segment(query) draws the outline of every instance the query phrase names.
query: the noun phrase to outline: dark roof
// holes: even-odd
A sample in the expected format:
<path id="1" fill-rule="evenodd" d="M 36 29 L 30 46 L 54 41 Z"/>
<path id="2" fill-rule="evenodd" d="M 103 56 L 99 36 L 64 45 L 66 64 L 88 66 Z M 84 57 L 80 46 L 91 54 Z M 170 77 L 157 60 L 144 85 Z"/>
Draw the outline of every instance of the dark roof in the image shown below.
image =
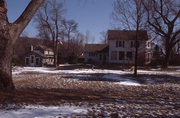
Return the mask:
<path id="1" fill-rule="evenodd" d="M 86 44 L 85 47 L 84 52 L 102 52 L 103 50 L 103 52 L 107 50 L 108 46 L 107 44 Z"/>
<path id="2" fill-rule="evenodd" d="M 134 30 L 108 30 L 108 40 L 135 40 L 136 35 L 136 31 Z M 138 34 L 139 34 L 139 40 L 148 40 L 148 38 L 147 31 L 141 30 L 140 30 Z"/>
<path id="3" fill-rule="evenodd" d="M 45 57 L 43 53 L 39 52 L 40 51 L 33 50 L 32 52 L 37 54 L 42 57 Z"/>
<path id="4" fill-rule="evenodd" d="M 40 52 L 36 51 L 31 51 L 27 53 L 22 57 L 26 57 L 26 56 L 34 54 L 39 56 L 43 58 L 44 58 L 44 54 Z"/>
<path id="5" fill-rule="evenodd" d="M 48 46 L 41 45 L 37 45 L 39 46 L 35 46 L 34 49 L 35 50 L 39 48 L 43 49 L 45 51 L 54 51 L 52 49 L 47 47 Z"/>

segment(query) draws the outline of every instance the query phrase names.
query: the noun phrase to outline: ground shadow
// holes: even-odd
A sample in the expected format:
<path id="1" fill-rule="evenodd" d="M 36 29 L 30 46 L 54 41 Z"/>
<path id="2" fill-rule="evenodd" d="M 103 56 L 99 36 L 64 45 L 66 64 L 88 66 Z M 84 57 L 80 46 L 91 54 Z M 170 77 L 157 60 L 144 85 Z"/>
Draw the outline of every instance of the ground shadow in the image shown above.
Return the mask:
<path id="1" fill-rule="evenodd" d="M 134 77 L 133 74 L 123 74 L 107 73 L 108 74 L 100 73 L 93 73 L 89 74 L 69 74 L 62 77 L 66 78 L 71 79 L 69 78 L 76 79 L 83 81 L 99 81 L 116 82 L 132 82 L 146 85 L 155 84 L 180 84 L 180 77 L 176 76 L 163 74 L 159 75 L 153 74 L 139 74 L 138 77 Z"/>

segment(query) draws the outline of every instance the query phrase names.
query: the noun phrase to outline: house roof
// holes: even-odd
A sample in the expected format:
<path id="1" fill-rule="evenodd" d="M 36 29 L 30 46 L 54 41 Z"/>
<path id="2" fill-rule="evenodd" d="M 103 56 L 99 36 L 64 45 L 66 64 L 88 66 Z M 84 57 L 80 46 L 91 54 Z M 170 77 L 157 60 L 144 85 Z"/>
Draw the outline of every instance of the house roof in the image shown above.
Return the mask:
<path id="1" fill-rule="evenodd" d="M 106 44 L 86 44 L 85 47 L 84 52 L 104 52 L 108 51 L 107 48 L 108 50 L 108 45 Z"/>
<path id="2" fill-rule="evenodd" d="M 27 53 L 22 57 L 26 57 L 26 56 L 34 54 L 39 56 L 43 58 L 44 58 L 44 54 L 40 52 L 36 51 L 31 51 Z"/>
<path id="3" fill-rule="evenodd" d="M 108 40 L 135 40 L 136 34 L 136 30 L 108 30 Z M 141 30 L 140 30 L 138 34 L 139 34 L 139 40 L 148 40 L 148 38 L 147 31 Z"/>
<path id="4" fill-rule="evenodd" d="M 32 52 L 37 54 L 42 57 L 44 57 L 46 56 L 42 53 L 38 51 L 34 50 Z"/>
<path id="5" fill-rule="evenodd" d="M 39 46 L 35 46 L 35 50 L 38 48 L 40 48 L 46 51 L 54 51 L 52 49 L 47 47 L 48 46 L 41 45 L 37 45 Z"/>

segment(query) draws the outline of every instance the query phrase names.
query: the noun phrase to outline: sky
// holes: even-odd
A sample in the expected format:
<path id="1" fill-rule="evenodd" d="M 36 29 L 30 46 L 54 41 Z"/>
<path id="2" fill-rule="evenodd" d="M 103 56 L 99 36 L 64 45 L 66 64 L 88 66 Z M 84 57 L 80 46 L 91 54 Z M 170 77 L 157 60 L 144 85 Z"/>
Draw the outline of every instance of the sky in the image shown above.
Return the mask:
<path id="1" fill-rule="evenodd" d="M 80 32 L 84 33 L 88 31 L 92 37 L 94 37 L 97 43 L 99 41 L 101 36 L 100 33 L 100 32 L 105 31 L 111 28 L 111 23 L 112 19 L 111 18 L 111 14 L 113 10 L 113 6 L 112 5 L 114 0 L 56 0 L 59 2 L 63 2 L 65 7 L 67 11 L 65 16 L 67 19 L 71 19 L 75 20 L 78 24 L 78 28 Z M 10 22 L 13 22 L 22 12 L 28 4 L 30 0 L 7 0 L 8 12 L 8 17 Z M 36 37 L 37 32 L 35 22 L 32 20 L 29 24 L 25 30 L 25 33 L 30 37 Z"/>

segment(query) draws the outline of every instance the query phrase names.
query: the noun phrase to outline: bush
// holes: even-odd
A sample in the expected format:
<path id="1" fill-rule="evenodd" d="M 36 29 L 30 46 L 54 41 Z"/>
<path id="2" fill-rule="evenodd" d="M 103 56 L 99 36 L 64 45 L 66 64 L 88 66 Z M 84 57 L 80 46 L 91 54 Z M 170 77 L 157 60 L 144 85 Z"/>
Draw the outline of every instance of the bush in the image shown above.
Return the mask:
<path id="1" fill-rule="evenodd" d="M 68 57 L 68 63 L 70 64 L 74 64 L 78 63 L 78 58 L 74 53 L 72 54 Z"/>
<path id="2" fill-rule="evenodd" d="M 16 55 L 14 55 L 12 59 L 12 65 L 14 66 L 18 66 L 22 65 L 22 63 L 21 58 Z"/>

